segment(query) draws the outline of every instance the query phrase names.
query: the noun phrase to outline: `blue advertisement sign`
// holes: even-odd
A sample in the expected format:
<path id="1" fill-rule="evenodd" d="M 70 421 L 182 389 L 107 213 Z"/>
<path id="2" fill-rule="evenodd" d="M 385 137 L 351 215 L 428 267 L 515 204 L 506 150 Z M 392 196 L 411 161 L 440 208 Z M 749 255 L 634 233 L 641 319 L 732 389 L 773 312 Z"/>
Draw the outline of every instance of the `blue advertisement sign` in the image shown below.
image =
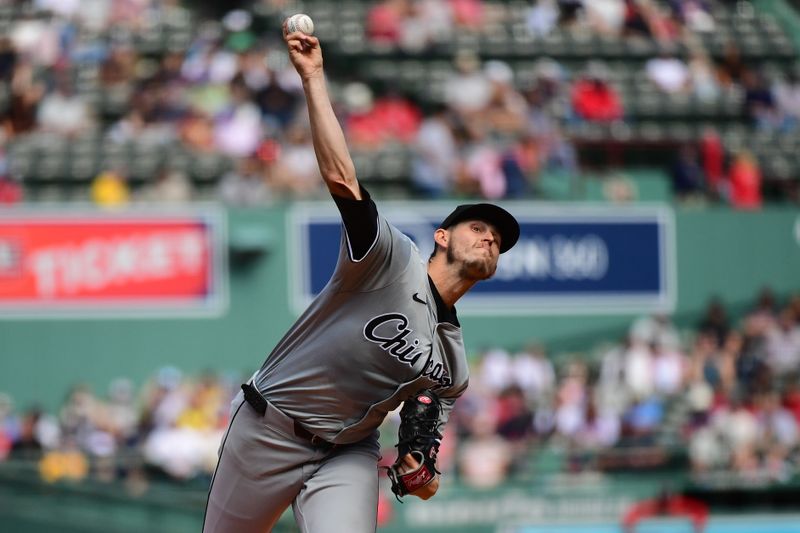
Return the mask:
<path id="1" fill-rule="evenodd" d="M 459 313 L 466 314 L 568 313 L 583 314 L 671 311 L 674 306 L 675 279 L 674 222 L 671 210 L 662 206 L 592 206 L 568 204 L 509 203 L 504 205 L 521 222 L 521 236 L 516 246 L 501 256 L 496 274 L 492 279 L 477 284 L 458 304 Z M 301 205 L 292 214 L 290 242 L 296 242 L 293 288 L 293 300 L 302 309 L 325 286 L 335 266 L 341 234 L 341 222 L 337 211 L 326 207 Z M 438 224 L 454 206 L 441 204 L 398 204 L 389 202 L 379 206 L 383 215 L 416 242 L 425 258 L 433 248 L 432 234 Z"/>

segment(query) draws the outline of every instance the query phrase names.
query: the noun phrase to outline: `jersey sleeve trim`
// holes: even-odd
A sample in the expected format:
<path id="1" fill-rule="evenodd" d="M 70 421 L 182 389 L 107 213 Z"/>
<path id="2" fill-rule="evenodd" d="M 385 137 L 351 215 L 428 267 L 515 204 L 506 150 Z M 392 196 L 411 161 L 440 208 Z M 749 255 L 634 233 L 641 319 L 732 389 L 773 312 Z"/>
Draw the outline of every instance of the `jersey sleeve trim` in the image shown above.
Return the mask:
<path id="1" fill-rule="evenodd" d="M 372 251 L 379 239 L 381 232 L 380 228 L 381 220 L 376 206 L 369 193 L 364 187 L 360 186 L 361 196 L 360 200 L 338 196 L 334 194 L 332 196 L 342 218 L 342 228 L 350 261 L 356 263 L 360 262 Z"/>
<path id="2" fill-rule="evenodd" d="M 377 230 L 373 241 L 365 252 L 361 258 L 355 258 L 350 239 L 349 235 L 343 223 L 343 231 L 344 231 L 347 244 L 348 252 L 348 256 L 351 262 L 358 263 L 364 260 L 375 247 L 380 237 L 381 231 L 381 226 L 379 217 L 376 217 L 376 222 Z"/>

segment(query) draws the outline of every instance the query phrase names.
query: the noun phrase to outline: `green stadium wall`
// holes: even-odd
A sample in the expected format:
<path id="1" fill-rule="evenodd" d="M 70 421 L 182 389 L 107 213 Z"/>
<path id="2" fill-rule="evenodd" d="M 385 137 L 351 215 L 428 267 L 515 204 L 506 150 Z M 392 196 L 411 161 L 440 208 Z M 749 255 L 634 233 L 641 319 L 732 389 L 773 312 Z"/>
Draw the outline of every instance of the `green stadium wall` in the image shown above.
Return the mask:
<path id="1" fill-rule="evenodd" d="M 228 310 L 218 318 L 102 319 L 0 319 L 0 391 L 11 394 L 20 409 L 37 402 L 48 410 L 59 406 L 72 384 L 85 383 L 102 396 L 112 379 L 125 376 L 140 384 L 162 366 L 173 365 L 191 374 L 208 370 L 248 375 L 254 371 L 294 319 L 289 302 L 286 230 L 287 208 L 280 206 L 255 210 L 235 210 L 227 212 L 231 255 Z M 680 209 L 675 212 L 677 267 L 677 303 L 674 317 L 679 324 L 692 325 L 712 295 L 719 295 L 734 313 L 744 311 L 761 288 L 768 285 L 781 297 L 800 289 L 800 210 L 789 208 L 773 208 L 756 213 L 733 212 L 726 209 Z M 506 316 L 467 316 L 462 318 L 467 346 L 471 356 L 492 345 L 516 350 L 533 340 L 543 343 L 552 353 L 585 352 L 600 340 L 614 341 L 623 335 L 635 315 L 512 315 Z M 259 246 L 265 250 L 260 256 L 250 253 Z"/>

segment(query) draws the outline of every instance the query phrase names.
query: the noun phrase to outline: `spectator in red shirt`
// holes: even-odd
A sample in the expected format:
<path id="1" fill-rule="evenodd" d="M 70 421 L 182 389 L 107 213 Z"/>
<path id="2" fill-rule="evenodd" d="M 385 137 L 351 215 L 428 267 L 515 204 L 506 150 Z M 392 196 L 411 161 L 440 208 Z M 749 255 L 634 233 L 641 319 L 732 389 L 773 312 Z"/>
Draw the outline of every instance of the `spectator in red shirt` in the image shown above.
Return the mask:
<path id="1" fill-rule="evenodd" d="M 374 98 L 372 90 L 366 84 L 359 82 L 352 82 L 345 86 L 342 92 L 342 101 L 344 129 L 350 142 L 359 149 L 373 150 L 379 148 L 383 141 L 381 137 L 380 125 L 374 121 L 372 113 L 374 106 Z"/>
<path id="2" fill-rule="evenodd" d="M 385 94 L 376 99 L 372 112 L 373 119 L 381 125 L 387 137 L 393 140 L 398 140 L 404 143 L 409 143 L 413 141 L 420 126 L 422 118 L 422 113 L 416 104 L 402 95 L 391 90 L 387 90 Z"/>
<path id="3" fill-rule="evenodd" d="M 457 26 L 470 30 L 480 30 L 483 26 L 486 16 L 486 9 L 481 0 L 449 0 L 448 5 L 452 13 Z"/>
<path id="4" fill-rule="evenodd" d="M 637 523 L 648 518 L 662 516 L 685 516 L 691 519 L 695 533 L 703 533 L 708 515 L 708 508 L 705 503 L 679 494 L 675 494 L 665 489 L 656 498 L 640 501 L 631 506 L 623 516 L 622 524 L 624 533 L 634 533 Z"/>
<path id="5" fill-rule="evenodd" d="M 0 205 L 13 205 L 21 202 L 23 195 L 21 186 L 17 182 L 13 181 L 9 178 L 0 175 Z"/>
<path id="6" fill-rule="evenodd" d="M 386 0 L 371 7 L 367 15 L 366 26 L 366 32 L 371 42 L 395 45 L 400 42 L 402 35 L 402 30 L 404 19 L 409 13 L 409 4 L 407 0 Z"/>
<path id="7" fill-rule="evenodd" d="M 22 192 L 22 188 L 19 183 L 6 174 L 6 170 L 8 165 L 7 157 L 0 147 L 0 205 L 12 205 L 21 202 L 23 194 Z"/>
<path id="8" fill-rule="evenodd" d="M 703 171 L 705 175 L 709 192 L 714 198 L 718 198 L 724 175 L 724 148 L 720 136 L 714 128 L 709 127 L 703 130 L 702 136 L 700 142 L 700 155 L 702 163 Z"/>
<path id="9" fill-rule="evenodd" d="M 762 178 L 761 173 L 757 162 L 750 152 L 743 150 L 735 158 L 729 170 L 729 192 L 731 205 L 736 209 L 751 210 L 760 209 L 762 202 L 761 188 Z"/>
<path id="10" fill-rule="evenodd" d="M 596 63 L 589 66 L 586 76 L 575 83 L 572 93 L 572 102 L 574 111 L 581 119 L 600 122 L 609 122 L 622 118 L 623 110 L 619 97 L 614 89 L 608 84 L 606 69 L 602 64 Z"/>
<path id="11" fill-rule="evenodd" d="M 421 111 L 413 102 L 390 90 L 376 99 L 370 87 L 361 83 L 351 83 L 344 90 L 344 102 L 347 114 L 345 122 L 348 137 L 355 147 L 371 150 L 380 149 L 386 142 L 395 141 L 410 143 L 415 137 L 421 122 Z"/>
<path id="12" fill-rule="evenodd" d="M 783 406 L 793 414 L 799 425 L 800 423 L 800 383 L 797 377 L 787 380 L 786 388 L 784 391 L 782 400 Z"/>

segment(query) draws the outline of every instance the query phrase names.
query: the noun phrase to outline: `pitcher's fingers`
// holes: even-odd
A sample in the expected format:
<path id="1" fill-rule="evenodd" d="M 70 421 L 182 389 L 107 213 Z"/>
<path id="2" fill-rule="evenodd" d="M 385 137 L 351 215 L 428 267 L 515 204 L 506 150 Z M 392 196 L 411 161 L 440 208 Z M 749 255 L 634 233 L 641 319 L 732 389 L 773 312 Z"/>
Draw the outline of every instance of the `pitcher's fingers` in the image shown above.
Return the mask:
<path id="1" fill-rule="evenodd" d="M 301 41 L 306 48 L 313 48 L 319 45 L 319 39 L 310 35 L 306 35 L 306 34 L 300 31 L 295 31 L 291 33 L 285 34 L 285 38 L 287 42 L 295 40 Z"/>
<path id="2" fill-rule="evenodd" d="M 303 42 L 297 39 L 291 39 L 287 41 L 288 47 L 292 50 L 300 52 L 305 51 L 306 47 L 303 43 Z"/>
<path id="3" fill-rule="evenodd" d="M 414 454 L 408 453 L 410 454 L 406 454 L 403 458 L 403 463 L 411 469 L 416 469 L 420 464 L 413 455 Z"/>

